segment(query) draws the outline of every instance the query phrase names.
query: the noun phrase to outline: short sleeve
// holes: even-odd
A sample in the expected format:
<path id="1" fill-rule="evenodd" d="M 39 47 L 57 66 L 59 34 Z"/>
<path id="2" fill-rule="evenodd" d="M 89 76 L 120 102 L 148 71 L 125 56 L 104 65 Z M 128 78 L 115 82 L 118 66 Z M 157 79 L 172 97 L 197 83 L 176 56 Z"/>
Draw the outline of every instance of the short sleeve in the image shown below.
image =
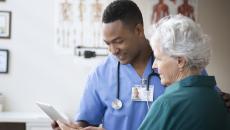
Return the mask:
<path id="1" fill-rule="evenodd" d="M 75 121 L 86 121 L 91 124 L 93 125 L 97 125 L 102 123 L 103 116 L 105 111 L 105 107 L 101 101 L 100 97 L 99 97 L 97 87 L 99 81 L 96 71 L 95 71 L 89 75 L 87 82 L 85 86 L 84 94 L 83 95 L 80 104 L 80 108 L 78 113 L 75 119 L 77 120 Z"/>

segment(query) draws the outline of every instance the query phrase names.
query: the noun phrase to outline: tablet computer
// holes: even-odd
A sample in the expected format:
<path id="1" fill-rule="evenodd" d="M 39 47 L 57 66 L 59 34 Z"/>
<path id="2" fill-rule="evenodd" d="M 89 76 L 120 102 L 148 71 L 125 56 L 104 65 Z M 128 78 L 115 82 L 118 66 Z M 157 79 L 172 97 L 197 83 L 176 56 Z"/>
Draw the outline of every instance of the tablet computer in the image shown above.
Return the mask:
<path id="1" fill-rule="evenodd" d="M 44 103 L 40 102 L 36 102 L 37 106 L 44 112 L 45 112 L 47 116 L 49 116 L 52 120 L 56 121 L 58 120 L 64 123 L 68 123 L 69 122 L 69 118 L 68 120 L 67 116 L 64 115 L 57 111 L 54 107 L 49 104 Z"/>

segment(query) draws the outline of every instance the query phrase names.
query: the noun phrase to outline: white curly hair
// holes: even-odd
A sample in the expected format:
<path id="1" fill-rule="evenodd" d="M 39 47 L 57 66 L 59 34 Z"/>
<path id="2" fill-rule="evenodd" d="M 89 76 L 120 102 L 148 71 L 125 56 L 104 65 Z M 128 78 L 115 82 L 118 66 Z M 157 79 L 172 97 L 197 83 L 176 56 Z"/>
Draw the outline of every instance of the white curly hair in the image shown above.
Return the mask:
<path id="1" fill-rule="evenodd" d="M 154 25 L 153 30 L 154 30 L 151 39 L 151 47 L 153 47 L 155 43 L 156 44 L 160 44 L 160 46 L 161 50 L 170 56 L 175 57 L 183 57 L 187 60 L 187 64 L 189 68 L 195 68 L 200 69 L 205 68 L 208 64 L 210 59 L 211 51 L 209 43 L 209 39 L 207 35 L 203 33 L 203 32 L 199 25 L 196 23 L 191 19 L 185 16 L 181 15 L 171 15 L 163 18 L 156 24 Z"/>

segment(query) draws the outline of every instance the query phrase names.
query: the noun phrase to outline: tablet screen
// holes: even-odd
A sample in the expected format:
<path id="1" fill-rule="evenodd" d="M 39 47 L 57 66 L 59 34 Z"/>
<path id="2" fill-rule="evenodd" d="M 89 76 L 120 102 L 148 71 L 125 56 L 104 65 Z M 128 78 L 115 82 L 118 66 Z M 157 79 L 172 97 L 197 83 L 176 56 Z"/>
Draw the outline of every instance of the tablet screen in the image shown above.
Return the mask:
<path id="1" fill-rule="evenodd" d="M 68 120 L 67 116 L 64 115 L 59 112 L 52 106 L 48 104 L 39 102 L 36 102 L 36 104 L 40 107 L 41 111 L 42 109 L 44 113 L 45 112 L 52 120 L 56 121 L 58 120 L 64 123 L 68 123 L 69 122 L 69 118 Z"/>

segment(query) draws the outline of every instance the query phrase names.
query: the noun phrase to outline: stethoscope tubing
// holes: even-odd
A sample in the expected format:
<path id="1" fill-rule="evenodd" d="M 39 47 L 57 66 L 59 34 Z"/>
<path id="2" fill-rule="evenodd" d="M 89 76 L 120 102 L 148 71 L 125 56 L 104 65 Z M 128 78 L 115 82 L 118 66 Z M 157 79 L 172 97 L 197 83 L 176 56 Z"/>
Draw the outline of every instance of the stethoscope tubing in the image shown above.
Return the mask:
<path id="1" fill-rule="evenodd" d="M 120 62 L 118 62 L 117 73 L 117 89 L 116 98 L 119 99 L 120 99 Z"/>
<path id="2" fill-rule="evenodd" d="M 116 99 L 120 99 L 120 62 L 118 62 L 117 71 L 117 86 Z M 153 70 L 148 76 L 147 81 L 147 86 L 146 87 L 147 91 L 149 91 L 150 83 L 150 81 L 153 76 L 158 76 L 156 77 L 160 78 L 159 74 L 157 73 Z"/>
<path id="3" fill-rule="evenodd" d="M 112 107 L 117 110 L 121 109 L 123 105 L 122 106 L 122 101 L 120 99 L 120 62 L 118 62 L 117 69 L 117 87 L 116 98 L 112 103 Z M 148 92 L 149 91 L 150 83 L 150 81 L 153 76 L 158 76 L 156 77 L 160 78 L 158 72 L 157 74 L 154 70 L 148 75 L 147 80 L 147 84 L 146 88 Z"/>
<path id="4" fill-rule="evenodd" d="M 158 76 L 156 77 L 160 78 L 159 74 L 157 73 L 153 70 L 151 73 L 151 74 L 148 75 L 147 82 L 147 86 L 146 87 L 147 91 L 149 91 L 150 81 L 153 76 Z"/>

